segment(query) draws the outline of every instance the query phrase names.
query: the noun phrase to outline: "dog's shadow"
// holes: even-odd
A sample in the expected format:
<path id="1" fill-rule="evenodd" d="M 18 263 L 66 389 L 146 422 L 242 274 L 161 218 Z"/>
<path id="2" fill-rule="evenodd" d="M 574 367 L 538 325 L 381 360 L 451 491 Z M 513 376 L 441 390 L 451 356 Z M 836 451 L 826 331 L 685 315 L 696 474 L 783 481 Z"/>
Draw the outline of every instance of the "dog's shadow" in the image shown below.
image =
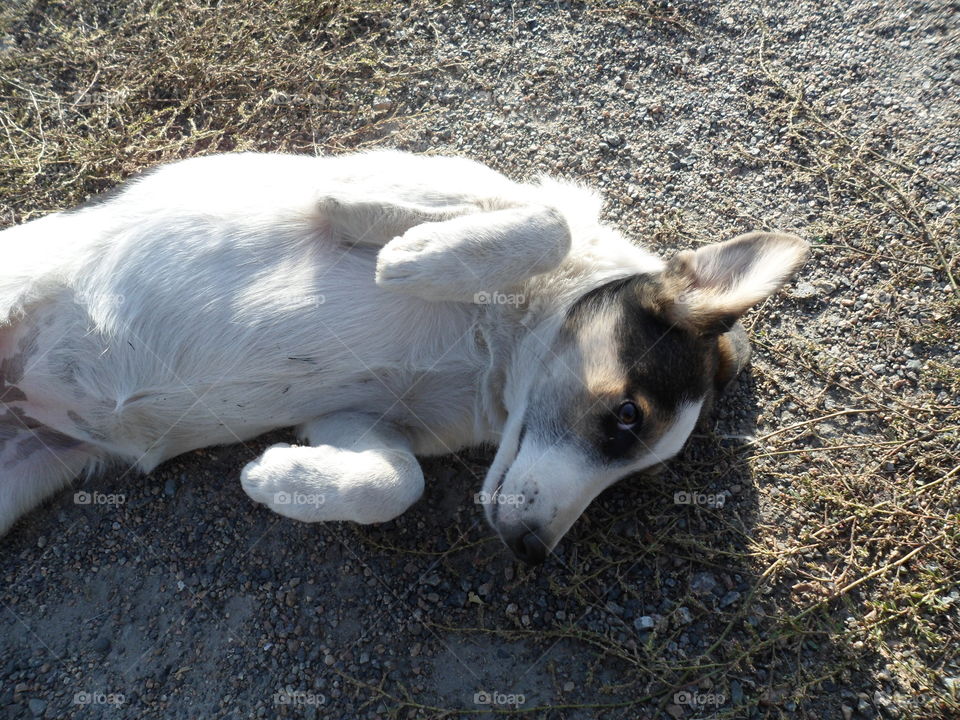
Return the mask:
<path id="1" fill-rule="evenodd" d="M 681 598 L 691 585 L 703 605 L 730 605 L 733 592 L 746 593 L 750 590 L 749 572 L 743 565 L 759 514 L 759 497 L 749 459 L 757 423 L 758 409 L 756 380 L 749 371 L 740 375 L 719 399 L 705 428 L 696 430 L 679 456 L 650 473 L 641 473 L 621 481 L 598 498 L 566 538 L 567 553 L 586 549 L 623 570 L 627 561 L 643 582 L 621 588 L 623 593 L 640 597 L 651 592 L 658 598 L 662 612 L 672 605 L 663 598 Z M 698 572 L 715 573 L 721 580 L 706 593 L 704 584 L 694 582 Z"/>
<path id="2" fill-rule="evenodd" d="M 601 556 L 611 556 L 631 550 L 644 557 L 702 544 L 704 553 L 710 553 L 710 545 L 717 544 L 729 553 L 728 534 L 740 539 L 735 546 L 744 549 L 757 518 L 758 498 L 748 458 L 758 417 L 756 380 L 748 370 L 736 378 L 717 402 L 706 428 L 695 432 L 680 455 L 655 470 L 625 478 L 600 495 L 566 535 L 547 564 L 564 566 L 575 547 L 582 558 L 584 546 L 594 547 Z M 449 456 L 422 459 L 427 485 L 423 499 L 402 517 L 423 524 L 452 527 L 469 519 L 471 508 L 477 524 L 483 520 L 481 506 L 474 501 L 496 449 L 482 448 Z M 505 564 L 513 562 L 508 550 L 498 543 L 486 549 L 494 555 L 502 555 Z M 377 527 L 388 533 L 393 522 Z M 476 532 L 491 534 L 489 529 L 481 525 Z M 670 528 L 660 536 L 654 531 Z M 659 539 L 650 543 L 651 534 Z"/>
<path id="3" fill-rule="evenodd" d="M 495 594 L 534 617 L 548 618 L 546 633 L 558 647 L 548 653 L 562 659 L 583 652 L 583 638 L 605 645 L 610 656 L 632 657 L 653 670 L 660 681 L 680 687 L 697 677 L 684 677 L 693 657 L 706 657 L 732 624 L 741 621 L 762 581 L 750 560 L 753 532 L 759 517 L 759 497 L 748 458 L 758 415 L 757 381 L 749 371 L 742 373 L 718 400 L 708 430 L 695 433 L 680 456 L 667 463 L 655 476 L 641 474 L 624 479 L 595 500 L 543 565 L 531 569 L 518 563 L 485 525 L 478 506 L 471 521 L 469 500 L 478 489 L 492 452 L 473 452 L 424 462 L 429 485 L 424 499 L 402 521 L 440 529 L 440 547 L 450 547 L 451 536 L 442 529 L 471 527 L 462 550 L 443 557 L 441 577 L 476 577 L 478 568 L 485 568 Z M 467 622 L 458 631 L 442 637 L 449 650 L 434 667 L 438 703 L 464 707 L 463 686 L 472 684 L 523 695 L 527 704 L 557 702 L 557 693 L 549 678 L 532 672 L 518 685 L 513 669 L 544 665 L 522 640 L 524 628 L 508 617 L 505 623 L 495 619 L 495 640 Z M 482 681 L 461 672 L 464 656 Z M 612 685 L 618 685 L 617 671 L 602 670 Z M 386 527 L 361 530 L 365 534 L 389 533 Z M 481 596 L 478 603 L 498 605 L 497 598 Z M 605 617 L 590 620 L 598 609 Z"/>
<path id="4" fill-rule="evenodd" d="M 431 682 L 413 695 L 437 707 L 477 709 L 475 695 L 488 691 L 522 696 L 527 706 L 559 702 L 566 692 L 551 668 L 586 652 L 588 661 L 567 671 L 585 703 L 616 702 L 620 694 L 600 695 L 596 685 L 616 686 L 622 673 L 615 658 L 632 658 L 655 673 L 644 680 L 681 686 L 691 657 L 706 656 L 761 583 L 749 561 L 751 535 L 758 516 L 758 499 L 745 449 L 756 420 L 756 385 L 749 373 L 740 376 L 716 405 L 713 431 L 692 437 L 685 450 L 656 477 L 629 477 L 598 497 L 541 567 L 519 565 L 486 524 L 476 497 L 493 452 L 487 449 L 422 460 L 427 483 L 424 497 L 399 519 L 371 527 L 342 523 L 306 525 L 281 518 L 247 500 L 236 479 L 242 466 L 273 442 L 291 440 L 290 432 L 278 432 L 241 445 L 202 450 L 167 462 L 146 478 L 117 473 L 76 483 L 74 489 L 126 494 L 117 506 L 77 505 L 67 492 L 29 519 L 6 541 L 13 552 L 5 568 L 18 578 L 4 599 L 57 654 L 85 651 L 100 635 L 113 642 L 107 663 L 88 680 L 133 695 L 172 662 L 187 662 L 185 651 L 162 635 L 136 634 L 168 611 L 191 619 L 192 630 L 211 652 L 187 683 L 224 672 L 220 655 L 231 645 L 252 664 L 260 647 L 282 645 L 282 663 L 333 661 L 318 674 L 318 693 L 333 693 L 335 677 L 360 678 L 368 666 L 357 663 L 364 652 L 374 657 L 381 641 L 394 648 L 392 674 L 401 685 L 417 687 L 422 676 Z M 122 621 L 75 626 L 72 613 L 94 616 L 95 598 L 142 586 L 129 599 L 136 611 Z M 36 542 L 44 527 L 56 550 L 84 568 L 107 563 L 107 573 L 76 572 Z M 265 673 L 249 692 L 269 697 L 277 691 L 275 676 Z M 33 638 L 25 631 L 5 649 L 27 658 Z M 138 562 L 113 563 L 103 550 L 123 546 Z M 39 563 L 60 582 L 32 583 L 30 568 Z M 431 647 L 430 658 L 416 657 L 408 648 Z M 49 608 L 42 618 L 24 600 Z M 386 599 L 371 608 L 372 596 Z M 156 653 L 142 653 L 159 641 Z"/>

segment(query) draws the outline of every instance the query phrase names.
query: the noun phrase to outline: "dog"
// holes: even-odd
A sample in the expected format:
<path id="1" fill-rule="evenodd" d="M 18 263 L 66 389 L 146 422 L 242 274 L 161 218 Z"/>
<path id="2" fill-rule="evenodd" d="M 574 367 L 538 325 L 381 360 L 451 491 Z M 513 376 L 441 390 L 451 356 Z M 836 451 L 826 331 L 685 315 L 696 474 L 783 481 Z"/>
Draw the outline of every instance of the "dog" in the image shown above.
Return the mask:
<path id="1" fill-rule="evenodd" d="M 485 444 L 498 446 L 481 491 L 486 519 L 519 560 L 540 564 L 594 498 L 618 479 L 663 463 L 679 452 L 715 397 L 749 360 L 749 345 L 738 318 L 787 282 L 808 256 L 808 243 L 791 234 L 755 232 L 662 259 L 600 222 L 601 199 L 582 186 L 547 178 L 521 184 L 471 159 L 376 151 L 335 157 L 242 153 L 205 156 L 163 165 L 74 210 L 55 213 L 0 232 L 0 531 L 79 475 L 122 461 L 148 473 L 168 458 L 205 446 L 243 441 L 277 428 L 296 427 L 302 445 L 274 444 L 242 469 L 240 483 L 250 498 L 293 520 L 380 523 L 399 516 L 423 494 L 424 478 L 417 458 Z"/>

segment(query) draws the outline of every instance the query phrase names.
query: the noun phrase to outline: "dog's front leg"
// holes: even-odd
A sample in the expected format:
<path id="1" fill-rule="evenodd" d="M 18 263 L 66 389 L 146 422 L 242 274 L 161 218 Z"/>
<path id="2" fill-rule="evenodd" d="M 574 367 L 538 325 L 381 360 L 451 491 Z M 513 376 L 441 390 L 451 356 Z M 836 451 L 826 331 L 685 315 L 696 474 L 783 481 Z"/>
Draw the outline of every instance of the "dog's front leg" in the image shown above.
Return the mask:
<path id="1" fill-rule="evenodd" d="M 482 302 L 491 293 L 515 287 L 529 278 L 557 267 L 569 251 L 571 243 L 570 230 L 564 217 L 557 209 L 543 205 L 527 205 L 502 210 L 466 215 L 439 222 L 427 222 L 414 227 L 385 245 L 378 254 L 376 282 L 380 287 L 411 294 L 430 300 L 469 302 Z"/>
<path id="2" fill-rule="evenodd" d="M 359 413 L 337 413 L 308 423 L 301 428 L 301 434 L 311 443 L 307 446 L 273 445 L 258 459 L 246 465 L 241 474 L 241 483 L 246 493 L 254 500 L 282 515 L 306 522 L 349 520 L 364 524 L 384 522 L 400 515 L 422 495 L 424 484 L 423 474 L 405 435 L 395 427 L 378 420 L 376 416 Z"/>

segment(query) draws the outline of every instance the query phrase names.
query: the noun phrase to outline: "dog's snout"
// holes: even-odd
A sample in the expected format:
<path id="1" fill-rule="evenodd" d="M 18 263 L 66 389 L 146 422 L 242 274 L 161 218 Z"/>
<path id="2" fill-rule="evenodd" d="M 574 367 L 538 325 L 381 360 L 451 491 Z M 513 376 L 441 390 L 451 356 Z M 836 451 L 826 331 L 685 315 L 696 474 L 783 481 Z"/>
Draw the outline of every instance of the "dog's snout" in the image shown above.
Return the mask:
<path id="1" fill-rule="evenodd" d="M 536 532 L 525 529 L 504 539 L 516 558 L 530 565 L 542 564 L 545 560 L 548 552 L 547 547 Z"/>

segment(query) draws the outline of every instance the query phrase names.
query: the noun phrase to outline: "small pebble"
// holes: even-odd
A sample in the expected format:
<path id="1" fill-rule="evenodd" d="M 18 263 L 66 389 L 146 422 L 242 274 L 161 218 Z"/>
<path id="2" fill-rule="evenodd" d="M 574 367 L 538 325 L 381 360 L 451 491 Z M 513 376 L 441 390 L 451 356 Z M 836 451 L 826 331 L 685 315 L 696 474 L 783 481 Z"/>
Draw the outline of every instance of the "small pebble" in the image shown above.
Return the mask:
<path id="1" fill-rule="evenodd" d="M 741 704 L 744 698 L 742 686 L 740 682 L 734 679 L 730 683 L 731 702 L 736 706 Z"/>
<path id="2" fill-rule="evenodd" d="M 736 591 L 729 591 L 724 595 L 719 604 L 721 608 L 725 608 L 735 603 L 739 600 L 741 596 L 740 592 Z"/>
<path id="3" fill-rule="evenodd" d="M 652 630 L 655 626 L 655 620 L 650 616 L 642 616 L 635 619 L 633 624 L 636 629 L 643 631 L 647 631 Z"/>

